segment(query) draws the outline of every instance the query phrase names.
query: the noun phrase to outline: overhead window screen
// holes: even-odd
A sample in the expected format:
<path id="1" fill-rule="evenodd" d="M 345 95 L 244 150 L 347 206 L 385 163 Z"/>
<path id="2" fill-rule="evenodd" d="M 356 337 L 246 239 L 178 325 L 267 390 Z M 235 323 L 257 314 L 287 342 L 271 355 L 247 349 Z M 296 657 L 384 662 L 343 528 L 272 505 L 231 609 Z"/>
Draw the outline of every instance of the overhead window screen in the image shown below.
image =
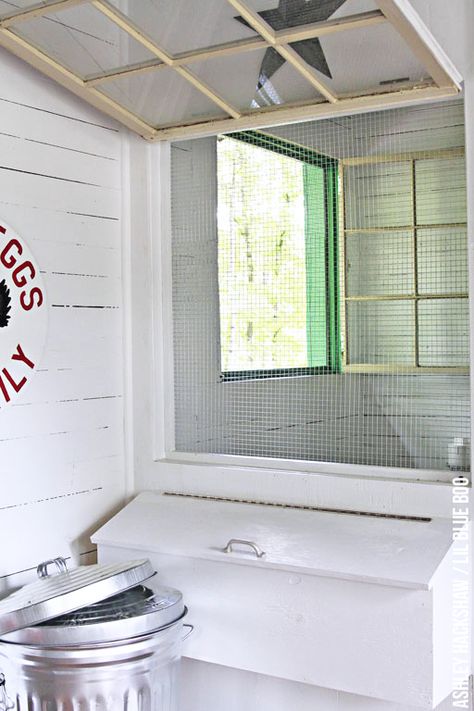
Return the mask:
<path id="1" fill-rule="evenodd" d="M 462 79 L 410 5 L 399 8 L 400 0 L 207 0 L 45 0 L 0 0 L 0 45 L 145 138 L 170 140 L 221 131 L 228 132 L 262 125 L 278 125 L 283 115 L 287 121 L 332 114 L 333 103 L 346 109 L 390 105 L 403 92 L 404 100 L 411 102 L 455 97 L 461 90 Z"/>
<path id="2" fill-rule="evenodd" d="M 445 471 L 455 465 L 448 455 L 454 441 L 468 452 L 470 424 L 468 278 L 463 103 L 447 102 L 176 143 L 172 147 L 172 224 L 175 415 L 175 449 L 182 452 L 214 453 Z"/>

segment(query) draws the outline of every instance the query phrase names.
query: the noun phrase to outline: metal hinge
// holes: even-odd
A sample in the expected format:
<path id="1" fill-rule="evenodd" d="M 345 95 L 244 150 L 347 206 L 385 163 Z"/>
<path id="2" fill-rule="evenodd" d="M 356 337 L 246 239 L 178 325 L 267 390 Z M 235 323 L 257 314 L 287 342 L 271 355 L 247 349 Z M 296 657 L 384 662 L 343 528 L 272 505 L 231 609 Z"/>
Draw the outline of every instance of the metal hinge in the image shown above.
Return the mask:
<path id="1" fill-rule="evenodd" d="M 342 509 L 304 505 L 273 502 L 251 499 L 223 497 L 168 491 L 164 491 L 161 495 L 187 498 L 191 498 L 197 500 L 206 500 L 220 502 L 242 503 L 255 505 L 276 507 L 288 509 L 304 510 L 327 513 L 331 513 L 379 518 L 395 520 L 400 520 L 422 522 L 430 522 L 431 518 L 427 517 L 403 515 Z"/>

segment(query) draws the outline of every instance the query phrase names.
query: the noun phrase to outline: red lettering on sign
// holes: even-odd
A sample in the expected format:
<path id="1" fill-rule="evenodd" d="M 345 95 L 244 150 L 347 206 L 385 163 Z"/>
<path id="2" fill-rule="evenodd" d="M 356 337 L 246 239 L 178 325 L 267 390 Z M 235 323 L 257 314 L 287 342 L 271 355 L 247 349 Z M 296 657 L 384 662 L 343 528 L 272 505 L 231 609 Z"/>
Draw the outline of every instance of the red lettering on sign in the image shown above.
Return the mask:
<path id="1" fill-rule="evenodd" d="M 26 383 L 28 378 L 24 375 L 20 380 L 16 381 L 7 368 L 3 367 L 1 371 L 0 378 L 0 391 L 6 403 L 10 402 L 11 397 L 7 386 L 9 386 L 13 389 L 15 393 L 19 393 Z M 35 365 L 33 361 L 25 355 L 24 351 L 20 344 L 18 344 L 16 350 L 11 357 L 11 361 L 21 363 L 31 369 L 35 368 Z"/>
<path id="2" fill-rule="evenodd" d="M 36 311 L 44 305 L 46 295 L 43 289 L 40 271 L 28 247 L 19 236 L 5 224 L 0 223 L 0 323 L 2 335 L 6 334 L 7 338 L 0 338 L 0 408 L 11 402 L 28 384 L 37 366 L 45 336 L 46 314 L 43 308 L 41 314 Z M 19 343 L 26 343 L 24 348 Z"/>
<path id="3" fill-rule="evenodd" d="M 34 282 L 36 275 L 36 270 L 32 262 L 28 260 L 18 263 L 19 259 L 23 252 L 23 247 L 20 241 L 15 238 L 11 238 L 0 253 L 0 264 L 7 268 L 12 270 L 12 276 L 13 284 L 20 289 L 28 284 L 29 281 Z M 19 298 L 20 303 L 23 310 L 28 312 L 35 306 L 39 308 L 43 303 L 43 294 L 40 288 L 34 286 L 29 292 L 25 291 L 21 292 Z M 6 234 L 6 229 L 0 225 L 0 232 Z"/>
<path id="4" fill-rule="evenodd" d="M 29 300 L 26 302 L 27 292 L 23 291 L 20 295 L 20 301 L 22 308 L 26 311 L 30 311 L 36 303 L 37 308 L 41 306 L 43 302 L 43 295 L 42 291 L 38 287 L 34 287 L 29 293 Z M 37 299 L 35 303 L 35 295 Z"/>
<path id="5" fill-rule="evenodd" d="M 0 388 L 4 397 L 4 398 L 7 403 L 10 401 L 10 397 L 7 390 L 2 378 L 0 374 Z"/>
<path id="6" fill-rule="evenodd" d="M 11 268 L 15 265 L 17 260 L 13 257 L 7 258 L 9 253 L 14 246 L 17 250 L 18 255 L 21 255 L 23 251 L 21 244 L 17 239 L 13 238 L 7 243 L 0 255 L 0 260 L 3 265 L 7 268 Z"/>
<path id="7" fill-rule="evenodd" d="M 28 271 L 31 279 L 34 279 L 36 275 L 35 269 L 33 265 L 30 261 L 25 261 L 12 272 L 12 278 L 14 282 L 17 287 L 22 287 L 26 285 L 28 280 L 22 273 L 26 270 Z"/>
<path id="8" fill-rule="evenodd" d="M 34 368 L 34 364 L 25 354 L 20 344 L 18 344 L 17 347 L 17 352 L 12 355 L 12 360 L 22 362 L 32 369 Z"/>
<path id="9" fill-rule="evenodd" d="M 3 368 L 2 371 L 3 374 L 15 391 L 17 393 L 19 392 L 26 383 L 27 382 L 27 378 L 25 377 L 21 378 L 21 380 L 17 383 L 6 368 Z"/>

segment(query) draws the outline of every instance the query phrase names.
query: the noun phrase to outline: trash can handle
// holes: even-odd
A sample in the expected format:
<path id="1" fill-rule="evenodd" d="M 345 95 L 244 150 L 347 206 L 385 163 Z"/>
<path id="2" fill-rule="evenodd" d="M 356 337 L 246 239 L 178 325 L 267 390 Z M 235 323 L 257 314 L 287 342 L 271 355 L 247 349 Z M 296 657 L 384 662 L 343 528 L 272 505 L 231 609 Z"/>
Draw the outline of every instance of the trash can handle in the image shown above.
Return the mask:
<path id="1" fill-rule="evenodd" d="M 56 574 L 64 573 L 68 572 L 67 563 L 65 559 L 61 557 L 57 557 L 57 558 L 44 561 L 37 566 L 37 574 L 39 578 L 44 578 L 49 576 L 48 569 L 50 565 L 56 565 Z"/>
<path id="2" fill-rule="evenodd" d="M 182 639 L 183 643 L 186 639 L 188 639 L 190 635 L 194 632 L 194 625 L 188 623 L 184 623 L 183 626 L 184 627 L 189 628 L 189 630 L 184 636 Z M 1 711 L 1 707 L 0 706 L 0 711 Z"/>
<path id="3" fill-rule="evenodd" d="M 234 544 L 238 544 L 248 546 L 253 549 L 255 553 L 257 558 L 261 558 L 265 556 L 265 552 L 254 542 L 246 540 L 240 539 L 230 539 L 227 544 L 223 550 L 224 553 L 228 553 L 232 552 L 233 546 Z"/>
<path id="4" fill-rule="evenodd" d="M 16 708 L 16 704 L 8 697 L 6 690 L 6 684 L 5 675 L 0 672 L 0 711 L 8 711 L 12 710 Z"/>

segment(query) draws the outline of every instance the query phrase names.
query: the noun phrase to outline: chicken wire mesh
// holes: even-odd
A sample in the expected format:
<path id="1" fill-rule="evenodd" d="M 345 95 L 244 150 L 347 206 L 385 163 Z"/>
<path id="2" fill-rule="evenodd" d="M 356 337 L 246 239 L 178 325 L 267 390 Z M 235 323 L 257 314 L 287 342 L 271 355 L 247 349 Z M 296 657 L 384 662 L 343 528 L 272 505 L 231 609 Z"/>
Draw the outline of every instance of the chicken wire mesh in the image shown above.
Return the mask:
<path id="1" fill-rule="evenodd" d="M 268 130 L 182 142 L 172 145 L 172 242 L 175 416 L 175 449 L 182 452 L 212 453 L 435 470 L 448 469 L 448 447 L 455 437 L 469 443 L 470 419 L 468 282 L 463 103 L 455 101 L 283 126 Z"/>

